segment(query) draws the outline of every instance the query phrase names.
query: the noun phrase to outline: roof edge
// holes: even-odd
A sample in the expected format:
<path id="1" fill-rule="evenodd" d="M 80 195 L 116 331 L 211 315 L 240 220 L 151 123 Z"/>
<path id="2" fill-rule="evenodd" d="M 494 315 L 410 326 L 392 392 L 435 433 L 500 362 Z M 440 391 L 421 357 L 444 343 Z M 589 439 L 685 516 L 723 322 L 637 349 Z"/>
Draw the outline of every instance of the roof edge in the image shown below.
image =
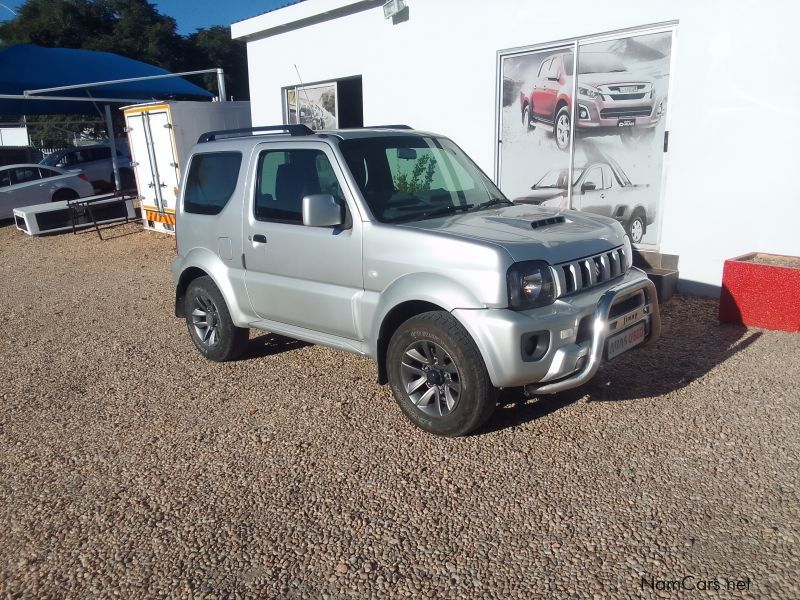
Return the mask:
<path id="1" fill-rule="evenodd" d="M 257 37 L 266 37 L 305 26 L 377 7 L 383 4 L 383 0 L 305 0 L 242 21 L 231 23 L 231 38 L 236 39 L 245 39 Z"/>

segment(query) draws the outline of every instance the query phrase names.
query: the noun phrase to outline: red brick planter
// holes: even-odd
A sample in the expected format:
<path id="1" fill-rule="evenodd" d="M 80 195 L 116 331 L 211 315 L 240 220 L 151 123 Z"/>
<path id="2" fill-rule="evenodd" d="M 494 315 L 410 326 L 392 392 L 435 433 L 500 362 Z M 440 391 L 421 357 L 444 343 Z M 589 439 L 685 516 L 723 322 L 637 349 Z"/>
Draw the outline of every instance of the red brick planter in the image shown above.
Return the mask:
<path id="1" fill-rule="evenodd" d="M 719 313 L 720 321 L 759 327 L 767 329 L 795 332 L 800 331 L 800 257 L 782 256 L 758 253 L 752 253 L 725 261 L 723 274 Z"/>

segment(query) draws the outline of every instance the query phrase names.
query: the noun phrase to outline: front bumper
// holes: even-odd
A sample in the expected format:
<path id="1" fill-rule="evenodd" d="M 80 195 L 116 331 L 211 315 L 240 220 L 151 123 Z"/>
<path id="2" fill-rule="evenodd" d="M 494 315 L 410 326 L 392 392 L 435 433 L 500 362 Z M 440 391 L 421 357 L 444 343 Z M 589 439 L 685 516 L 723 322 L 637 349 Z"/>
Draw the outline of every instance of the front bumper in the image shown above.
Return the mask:
<path id="1" fill-rule="evenodd" d="M 655 102 L 651 99 L 626 101 L 614 100 L 590 99 L 581 97 L 578 102 L 576 126 L 579 130 L 592 130 L 609 129 L 620 130 L 625 128 L 619 126 L 621 119 L 627 121 L 631 120 L 635 123 L 634 127 L 638 129 L 645 129 L 654 127 L 660 122 L 662 115 L 661 102 Z"/>
<path id="2" fill-rule="evenodd" d="M 528 311 L 515 311 L 507 309 L 457 309 L 452 312 L 471 334 L 482 354 L 493 385 L 500 387 L 524 386 L 539 394 L 558 392 L 582 385 L 595 375 L 606 354 L 606 342 L 609 336 L 644 321 L 646 330 L 645 344 L 655 341 L 660 335 L 660 318 L 655 287 L 642 271 L 632 268 L 623 278 L 574 296 L 558 300 L 550 306 Z M 547 350 L 534 360 L 523 351 L 524 339 L 533 334 L 548 337 Z"/>

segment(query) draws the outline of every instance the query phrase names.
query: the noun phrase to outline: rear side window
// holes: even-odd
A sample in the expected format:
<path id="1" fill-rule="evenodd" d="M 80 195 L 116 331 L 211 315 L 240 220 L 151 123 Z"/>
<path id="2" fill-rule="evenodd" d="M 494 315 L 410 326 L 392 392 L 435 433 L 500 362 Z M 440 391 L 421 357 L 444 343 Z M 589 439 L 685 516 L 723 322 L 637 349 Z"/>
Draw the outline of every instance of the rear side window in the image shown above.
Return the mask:
<path id="1" fill-rule="evenodd" d="M 11 185 L 10 174 L 10 169 L 5 170 L 0 170 L 0 187 L 7 187 Z"/>
<path id="2" fill-rule="evenodd" d="M 40 176 L 38 167 L 21 167 L 13 170 L 12 173 L 12 184 L 21 184 L 40 179 Z"/>
<path id="3" fill-rule="evenodd" d="M 184 199 L 184 212 L 208 215 L 218 215 L 226 205 L 232 195 L 237 183 L 241 164 L 242 156 L 240 152 L 219 152 L 217 153 L 197 154 L 192 159 L 187 178 Z"/>

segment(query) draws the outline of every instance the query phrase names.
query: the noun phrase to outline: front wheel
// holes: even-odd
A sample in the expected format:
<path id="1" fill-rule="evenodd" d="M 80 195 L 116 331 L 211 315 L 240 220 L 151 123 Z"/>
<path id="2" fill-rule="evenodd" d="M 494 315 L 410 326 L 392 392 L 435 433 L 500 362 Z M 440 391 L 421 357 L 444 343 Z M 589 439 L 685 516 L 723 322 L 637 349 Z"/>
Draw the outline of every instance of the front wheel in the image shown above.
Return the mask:
<path id="1" fill-rule="evenodd" d="M 570 112 L 567 106 L 563 106 L 557 113 L 554 124 L 554 135 L 557 146 L 560 150 L 565 151 L 569 149 L 570 141 Z"/>
<path id="2" fill-rule="evenodd" d="M 414 424 L 429 433 L 452 437 L 464 435 L 479 427 L 490 417 L 496 406 L 497 390 L 492 385 L 482 357 L 473 339 L 458 321 L 451 314 L 441 311 L 433 311 L 414 316 L 400 326 L 390 340 L 387 355 L 387 362 L 389 381 L 395 398 L 403 411 Z"/>
<path id="3" fill-rule="evenodd" d="M 249 336 L 249 329 L 237 327 L 232 321 L 229 310 L 221 293 L 210 277 L 204 276 L 193 280 L 186 289 L 184 311 L 189 332 L 196 347 L 206 358 L 218 362 L 230 361 L 239 357 L 246 347 Z"/>

